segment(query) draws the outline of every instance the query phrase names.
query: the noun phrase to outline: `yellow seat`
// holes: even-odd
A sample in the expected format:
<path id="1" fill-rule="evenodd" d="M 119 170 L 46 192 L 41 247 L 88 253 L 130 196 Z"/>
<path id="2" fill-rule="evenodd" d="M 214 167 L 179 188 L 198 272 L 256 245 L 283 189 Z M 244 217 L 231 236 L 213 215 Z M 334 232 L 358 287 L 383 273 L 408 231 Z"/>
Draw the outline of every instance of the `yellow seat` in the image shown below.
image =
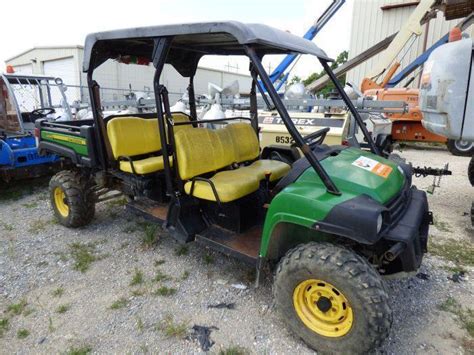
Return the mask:
<path id="1" fill-rule="evenodd" d="M 124 172 L 133 173 L 132 167 L 129 161 L 123 160 L 125 156 L 133 161 L 133 166 L 136 174 L 147 174 L 164 170 L 163 156 L 153 156 L 135 160 L 134 157 L 153 154 L 161 150 L 161 143 L 157 119 L 134 117 L 117 117 L 110 120 L 107 125 L 107 132 L 113 154 L 115 159 L 120 160 L 119 165 L 119 169 Z M 189 121 L 189 117 L 181 113 L 172 113 L 173 119 L 177 122 Z M 186 125 L 184 126 L 176 126 L 179 127 L 192 127 L 192 125 Z"/>
<path id="2" fill-rule="evenodd" d="M 250 173 L 250 174 L 258 176 L 260 180 L 264 179 L 266 174 L 270 172 L 270 181 L 274 181 L 278 180 L 284 176 L 290 171 L 291 167 L 287 164 L 283 162 L 275 160 L 262 159 L 256 161 L 250 165 L 239 168 L 239 170 L 243 170 Z"/>
<path id="3" fill-rule="evenodd" d="M 139 160 L 133 160 L 133 166 L 135 173 L 140 174 L 148 174 L 165 169 L 164 168 L 163 156 L 157 156 L 155 157 L 151 157 Z M 129 161 L 125 161 L 121 160 L 119 164 L 119 169 L 125 172 L 133 173 L 132 167 Z M 172 157 L 170 157 L 170 163 L 172 166 Z"/>
<path id="4" fill-rule="evenodd" d="M 247 123 L 240 122 L 236 123 L 228 124 L 225 128 L 231 135 L 236 153 L 236 162 L 241 163 L 254 160 L 259 156 L 259 143 L 255 131 L 251 125 Z M 257 175 L 260 179 L 264 179 L 267 172 L 271 173 L 270 177 L 270 181 L 278 180 L 288 173 L 291 168 L 290 165 L 283 162 L 274 160 L 261 159 L 252 163 L 251 165 L 239 168 L 246 170 L 253 175 Z"/>
<path id="5" fill-rule="evenodd" d="M 259 188 L 259 179 L 249 174 L 241 169 L 229 170 L 219 172 L 209 179 L 214 185 L 218 195 L 219 200 L 224 203 L 236 200 L 245 196 L 255 191 Z M 198 198 L 216 202 L 216 197 L 210 184 L 205 181 L 195 181 L 194 189 L 192 195 Z M 187 194 L 191 193 L 192 182 L 190 181 L 185 184 L 184 188 Z"/>

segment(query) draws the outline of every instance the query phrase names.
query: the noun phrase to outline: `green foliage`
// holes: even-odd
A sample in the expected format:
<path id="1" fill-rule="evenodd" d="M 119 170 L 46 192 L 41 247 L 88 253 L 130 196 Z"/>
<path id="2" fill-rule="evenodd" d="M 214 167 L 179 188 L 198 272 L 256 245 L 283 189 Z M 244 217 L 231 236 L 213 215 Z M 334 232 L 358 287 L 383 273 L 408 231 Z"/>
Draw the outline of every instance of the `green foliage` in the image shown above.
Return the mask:
<path id="1" fill-rule="evenodd" d="M 27 304 L 26 300 L 22 299 L 19 303 L 14 304 L 10 304 L 7 308 L 7 311 L 15 315 L 19 315 L 23 313 L 23 312 L 26 308 Z"/>
<path id="2" fill-rule="evenodd" d="M 165 297 L 174 295 L 176 293 L 176 289 L 167 287 L 166 286 L 162 286 L 152 293 L 154 294 L 153 295 L 159 296 L 163 296 Z"/>
<path id="3" fill-rule="evenodd" d="M 0 321 L 0 338 L 3 337 L 4 333 L 9 329 L 9 319 L 7 318 L 1 318 Z"/>
<path id="4" fill-rule="evenodd" d="M 115 310 L 123 308 L 127 306 L 129 302 L 128 300 L 122 297 L 111 304 L 110 309 Z"/>
<path id="5" fill-rule="evenodd" d="M 83 273 L 87 271 L 92 263 L 98 259 L 94 254 L 95 246 L 91 244 L 74 243 L 70 245 L 70 253 L 74 261 L 73 269 Z"/>
<path id="6" fill-rule="evenodd" d="M 300 77 L 295 75 L 296 76 L 293 76 L 291 80 L 288 83 L 288 85 L 291 85 L 297 83 L 299 83 L 303 80 Z"/>
<path id="7" fill-rule="evenodd" d="M 443 303 L 438 306 L 438 308 L 446 312 L 450 312 L 457 316 L 463 328 L 466 329 L 471 337 L 474 337 L 474 310 L 469 308 L 464 308 L 458 301 L 451 297 L 448 297 Z"/>
<path id="8" fill-rule="evenodd" d="M 64 293 L 64 289 L 61 287 L 59 287 L 53 291 L 52 294 L 55 297 L 61 297 Z"/>
<path id="9" fill-rule="evenodd" d="M 29 330 L 25 329 L 19 329 L 17 332 L 17 336 L 19 339 L 23 339 L 29 336 L 30 333 Z"/>
<path id="10" fill-rule="evenodd" d="M 156 327 L 156 329 L 161 331 L 168 337 L 177 337 L 182 338 L 186 335 L 187 331 L 187 324 L 185 323 L 175 322 L 172 317 L 171 315 L 167 315 Z"/>
<path id="11" fill-rule="evenodd" d="M 65 313 L 70 309 L 70 305 L 66 304 L 64 305 L 60 305 L 56 310 L 57 313 L 61 314 Z"/>
<path id="12" fill-rule="evenodd" d="M 76 348 L 74 347 L 69 349 L 66 354 L 69 355 L 86 355 L 92 352 L 92 347 L 88 346 L 81 346 L 83 347 Z"/>
<path id="13" fill-rule="evenodd" d="M 130 286 L 134 286 L 142 284 L 144 282 L 144 278 L 143 273 L 141 270 L 137 269 L 136 268 L 134 274 L 130 283 Z"/>
<path id="14" fill-rule="evenodd" d="M 188 246 L 186 245 L 181 245 L 176 249 L 175 250 L 175 255 L 180 256 L 187 255 L 189 251 Z"/>
<path id="15" fill-rule="evenodd" d="M 238 346 L 230 346 L 230 347 L 223 349 L 222 348 L 219 352 L 219 355 L 242 355 L 249 354 L 249 351 L 246 349 L 242 347 Z"/>
<path id="16" fill-rule="evenodd" d="M 331 69 L 335 69 L 346 62 L 348 58 L 348 51 L 344 51 L 339 54 L 334 62 L 330 64 Z M 313 82 L 320 78 L 326 74 L 324 70 L 317 72 L 319 73 L 314 72 L 305 79 L 304 78 L 303 83 L 306 87 Z M 335 89 L 334 84 L 330 82 L 317 92 L 316 94 L 321 95 L 321 94 L 326 97 L 329 93 Z M 337 79 L 343 86 L 346 81 L 346 75 L 344 74 Z"/>

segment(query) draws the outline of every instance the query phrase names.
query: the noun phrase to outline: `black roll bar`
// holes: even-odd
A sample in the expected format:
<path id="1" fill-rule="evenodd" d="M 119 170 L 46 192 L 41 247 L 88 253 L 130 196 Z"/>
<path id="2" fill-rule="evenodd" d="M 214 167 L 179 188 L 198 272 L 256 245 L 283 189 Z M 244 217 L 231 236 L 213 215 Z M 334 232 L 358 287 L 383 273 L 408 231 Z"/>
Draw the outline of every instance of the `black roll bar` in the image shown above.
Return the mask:
<path id="1" fill-rule="evenodd" d="M 165 93 L 164 90 L 166 90 L 164 86 L 160 84 L 159 79 L 162 71 L 171 45 L 172 39 L 171 37 L 161 37 L 155 41 L 155 46 L 153 54 L 153 64 L 155 68 L 155 72 L 153 81 L 157 115 L 162 151 L 164 166 L 166 187 L 166 191 L 169 196 L 173 196 L 173 187 L 169 157 L 168 150 L 168 144 L 166 132 L 164 112 L 163 111 L 163 102 L 162 97 Z"/>
<path id="2" fill-rule="evenodd" d="M 328 192 L 335 195 L 340 195 L 340 192 L 336 186 L 313 153 L 310 148 L 296 128 L 272 83 L 263 67 L 259 56 L 253 47 L 246 45 L 244 47 L 255 69 L 258 73 L 262 82 L 271 98 L 288 131 L 294 140 L 297 147 L 299 147 L 309 162 L 323 182 Z"/>

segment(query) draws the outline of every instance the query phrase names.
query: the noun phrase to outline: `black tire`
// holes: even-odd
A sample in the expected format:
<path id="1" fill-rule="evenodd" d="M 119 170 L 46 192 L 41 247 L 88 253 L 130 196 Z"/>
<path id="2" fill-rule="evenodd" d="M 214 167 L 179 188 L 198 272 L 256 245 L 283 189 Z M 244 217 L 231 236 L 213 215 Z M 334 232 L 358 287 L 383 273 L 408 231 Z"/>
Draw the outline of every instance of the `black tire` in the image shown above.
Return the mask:
<path id="1" fill-rule="evenodd" d="M 474 156 L 472 157 L 471 158 L 468 167 L 468 178 L 470 182 L 471 185 L 474 186 Z"/>
<path id="2" fill-rule="evenodd" d="M 450 153 L 457 156 L 472 156 L 474 153 L 474 142 L 465 141 L 448 139 L 447 144 L 447 148 Z"/>
<path id="3" fill-rule="evenodd" d="M 273 291 L 276 307 L 291 330 L 311 347 L 321 353 L 343 353 L 353 354 L 366 353 L 376 347 L 380 346 L 389 333 L 392 322 L 392 312 L 388 303 L 389 297 L 383 281 L 375 269 L 364 259 L 345 247 L 326 243 L 313 242 L 300 245 L 289 251 L 281 260 L 276 270 Z M 337 295 L 342 294 L 349 304 L 348 309 L 352 309 L 352 321 L 346 333 L 336 337 L 324 336 L 309 328 L 303 321 L 297 313 L 293 299 L 303 283 L 313 279 L 325 281 Z M 319 302 L 323 297 L 319 297 L 318 302 L 311 306 L 318 312 Z M 303 292 L 311 292 L 311 285 Z M 316 283 L 317 287 L 325 283 Z M 346 310 L 346 306 L 343 302 L 343 309 Z M 329 303 L 329 308 L 334 306 Z M 324 315 L 329 311 L 325 310 Z"/>
<path id="4" fill-rule="evenodd" d="M 60 224 L 71 228 L 75 228 L 87 225 L 92 221 L 95 213 L 95 198 L 92 190 L 93 182 L 78 171 L 66 170 L 58 173 L 51 178 L 49 186 L 50 194 L 50 201 L 56 217 Z M 63 192 L 62 199 L 67 208 L 67 212 L 61 208 L 61 202 L 57 202 L 58 200 L 55 194 Z"/>
<path id="5" fill-rule="evenodd" d="M 470 217 L 471 219 L 471 224 L 474 228 L 474 202 L 472 202 L 471 205 Z"/>

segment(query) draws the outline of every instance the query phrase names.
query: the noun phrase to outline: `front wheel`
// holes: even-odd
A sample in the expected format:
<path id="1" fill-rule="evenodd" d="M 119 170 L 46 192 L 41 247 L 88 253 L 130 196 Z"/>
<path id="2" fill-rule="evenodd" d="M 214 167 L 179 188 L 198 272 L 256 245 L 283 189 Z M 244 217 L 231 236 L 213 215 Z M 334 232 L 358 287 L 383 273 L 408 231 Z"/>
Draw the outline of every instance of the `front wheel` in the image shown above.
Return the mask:
<path id="1" fill-rule="evenodd" d="M 312 242 L 298 246 L 287 253 L 280 262 L 276 271 L 273 290 L 276 306 L 291 330 L 305 341 L 312 348 L 323 353 L 365 353 L 380 345 L 389 333 L 392 321 L 392 313 L 388 303 L 389 298 L 380 276 L 368 262 L 350 250 L 338 245 Z"/>
<path id="2" fill-rule="evenodd" d="M 91 222 L 95 213 L 95 200 L 92 188 L 93 184 L 90 179 L 75 171 L 66 170 L 58 173 L 52 177 L 49 184 L 50 196 L 50 200 L 56 217 L 60 224 L 73 228 L 84 226 Z"/>

